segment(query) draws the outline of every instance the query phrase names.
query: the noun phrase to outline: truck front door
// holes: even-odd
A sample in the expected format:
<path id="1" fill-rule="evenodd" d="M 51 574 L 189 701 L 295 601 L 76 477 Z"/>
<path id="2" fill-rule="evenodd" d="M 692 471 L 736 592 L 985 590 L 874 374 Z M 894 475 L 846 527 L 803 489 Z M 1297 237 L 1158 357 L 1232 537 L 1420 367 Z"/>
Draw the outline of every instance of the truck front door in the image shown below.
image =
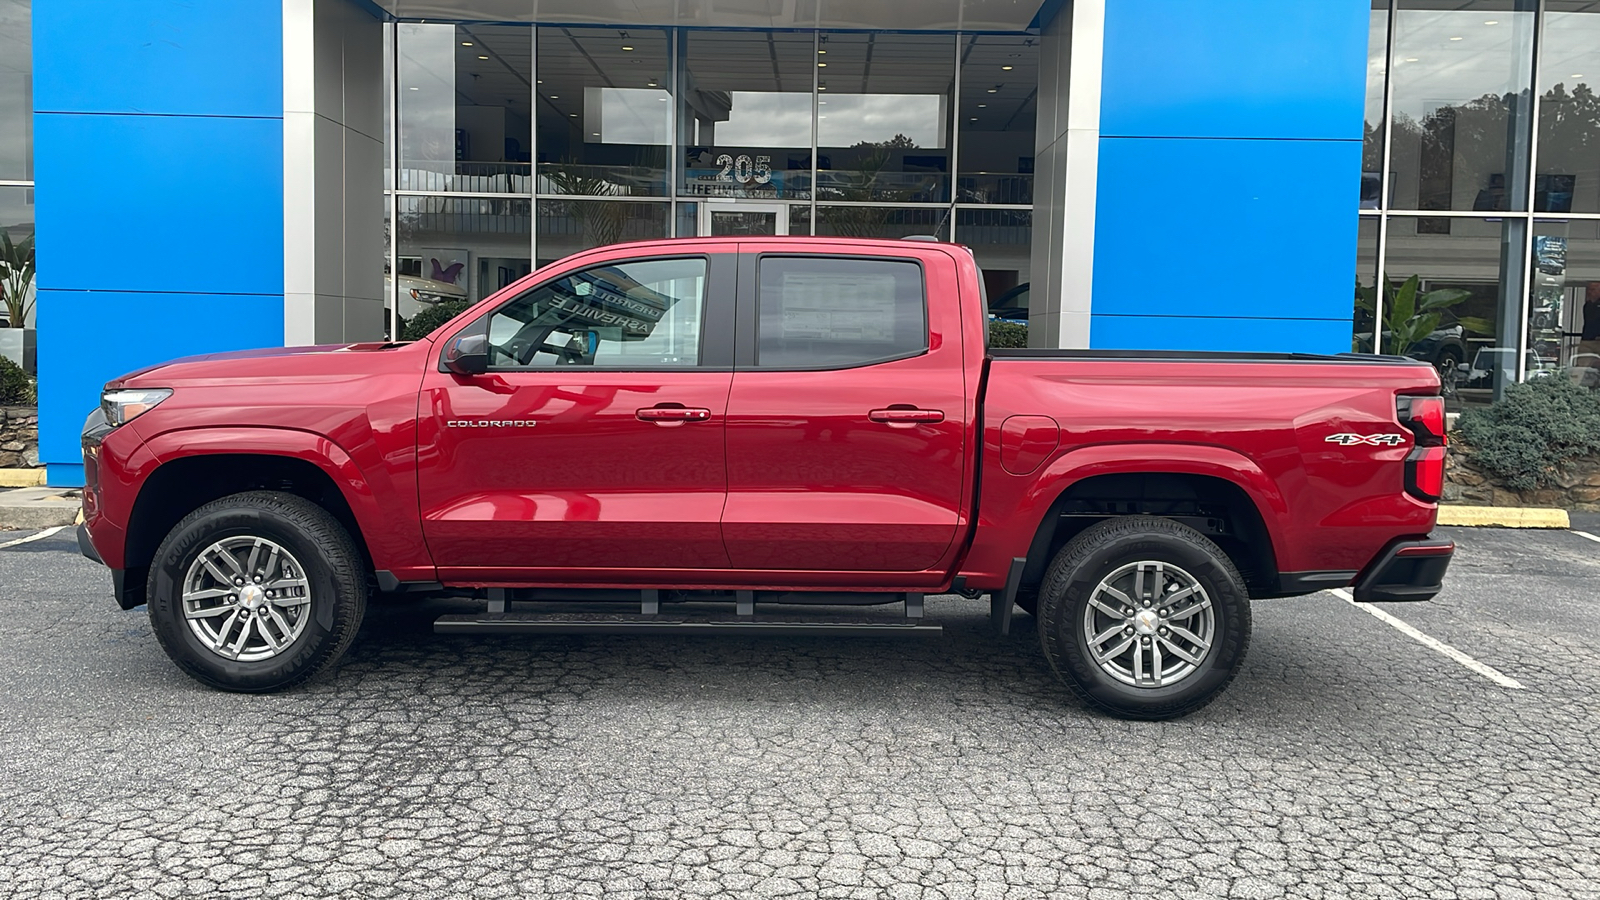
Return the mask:
<path id="1" fill-rule="evenodd" d="M 431 366 L 424 379 L 419 412 L 419 487 L 424 537 L 445 581 L 527 578 L 586 580 L 627 579 L 627 570 L 728 567 L 718 524 L 727 491 L 723 431 L 731 375 L 734 245 L 698 244 L 692 254 L 645 257 L 621 249 L 595 253 L 581 267 L 524 291 L 489 313 L 490 369 L 481 376 L 458 376 Z"/>
<path id="2" fill-rule="evenodd" d="M 817 244 L 794 244 L 792 249 L 780 243 L 746 244 L 740 259 L 739 335 L 728 419 L 729 494 L 722 530 L 732 566 L 743 569 L 919 572 L 942 564 L 962 523 L 969 417 L 954 266 L 943 252 L 919 249 L 879 256 L 818 254 Z"/>

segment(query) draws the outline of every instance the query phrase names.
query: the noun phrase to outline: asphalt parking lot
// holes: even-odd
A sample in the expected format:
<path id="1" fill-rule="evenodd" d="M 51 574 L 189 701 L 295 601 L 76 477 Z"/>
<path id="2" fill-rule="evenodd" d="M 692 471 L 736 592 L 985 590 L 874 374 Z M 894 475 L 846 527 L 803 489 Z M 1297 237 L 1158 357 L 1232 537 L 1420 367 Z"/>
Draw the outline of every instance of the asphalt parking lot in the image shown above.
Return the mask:
<path id="1" fill-rule="evenodd" d="M 1446 592 L 1431 604 L 1389 605 L 1386 611 L 1523 686 L 1504 687 L 1331 594 L 1257 603 L 1255 637 L 1243 673 L 1218 703 L 1177 723 L 1125 723 L 1082 710 L 1052 678 L 1026 614 L 1008 639 L 988 635 L 985 605 L 947 596 L 928 606 L 947 634 L 934 640 L 633 637 L 444 638 L 429 631 L 440 606 L 377 607 L 341 668 L 293 694 L 251 697 L 209 691 L 178 673 L 150 635 L 143 609 L 122 613 L 110 599 L 106 571 L 79 557 L 69 531 L 0 551 L 0 897 L 246 896 L 1031 897 L 1600 897 L 1600 544 L 1571 532 L 1445 530 L 1461 544 Z"/>

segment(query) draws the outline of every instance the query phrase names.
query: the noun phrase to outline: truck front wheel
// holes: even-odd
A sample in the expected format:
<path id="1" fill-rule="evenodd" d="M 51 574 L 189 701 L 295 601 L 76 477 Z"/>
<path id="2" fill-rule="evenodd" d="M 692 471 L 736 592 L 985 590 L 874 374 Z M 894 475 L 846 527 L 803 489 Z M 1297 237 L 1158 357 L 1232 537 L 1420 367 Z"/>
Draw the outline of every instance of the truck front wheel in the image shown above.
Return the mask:
<path id="1" fill-rule="evenodd" d="M 1234 564 L 1213 542 L 1189 527 L 1161 517 L 1132 516 L 1106 520 L 1084 531 L 1058 552 L 1039 591 L 1038 607 L 1040 643 L 1054 671 L 1087 705 L 1123 718 L 1153 720 L 1175 718 L 1194 712 L 1213 700 L 1232 680 L 1243 660 L 1251 631 L 1248 595 Z"/>
<path id="2" fill-rule="evenodd" d="M 311 677 L 341 656 L 359 629 L 368 594 L 362 558 L 350 536 L 331 514 L 309 501 L 288 493 L 259 491 L 230 495 L 202 506 L 174 525 L 156 552 L 148 583 L 148 611 L 152 626 L 164 650 L 187 674 L 212 687 L 238 692 L 265 692 L 287 688 Z"/>

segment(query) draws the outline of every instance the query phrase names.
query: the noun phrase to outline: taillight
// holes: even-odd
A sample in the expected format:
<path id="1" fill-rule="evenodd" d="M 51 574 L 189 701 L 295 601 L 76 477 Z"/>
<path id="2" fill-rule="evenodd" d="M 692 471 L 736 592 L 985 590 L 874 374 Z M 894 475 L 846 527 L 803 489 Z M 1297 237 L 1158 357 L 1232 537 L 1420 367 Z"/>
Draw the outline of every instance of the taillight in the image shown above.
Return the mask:
<path id="1" fill-rule="evenodd" d="M 1438 396 L 1400 396 L 1397 401 L 1397 413 L 1400 422 L 1415 435 L 1416 445 L 1405 461 L 1405 481 L 1407 491 L 1419 499 L 1435 503 L 1442 496 L 1445 477 L 1445 463 L 1447 448 L 1445 409 L 1443 399 Z"/>
<path id="2" fill-rule="evenodd" d="M 1437 502 L 1442 495 L 1445 476 L 1445 466 L 1446 448 L 1442 446 L 1435 447 L 1417 447 L 1406 459 L 1406 485 L 1408 491 L 1419 499 L 1429 502 Z"/>
<path id="3" fill-rule="evenodd" d="M 1446 442 L 1446 421 L 1444 401 L 1440 396 L 1403 396 L 1398 399 L 1398 413 L 1400 422 L 1415 433 L 1419 444 L 1443 446 Z"/>

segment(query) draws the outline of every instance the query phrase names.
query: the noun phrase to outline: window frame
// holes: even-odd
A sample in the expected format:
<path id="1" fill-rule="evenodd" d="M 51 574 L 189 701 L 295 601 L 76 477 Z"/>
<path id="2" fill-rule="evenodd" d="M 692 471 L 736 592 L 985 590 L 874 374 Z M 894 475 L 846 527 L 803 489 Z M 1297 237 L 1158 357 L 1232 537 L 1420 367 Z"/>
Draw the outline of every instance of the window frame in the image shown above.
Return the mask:
<path id="1" fill-rule="evenodd" d="M 504 309 L 557 282 L 588 270 L 636 263 L 699 260 L 706 264 L 702 302 L 697 364 L 690 365 L 594 365 L 582 366 L 549 364 L 520 366 L 490 365 L 486 374 L 574 372 L 646 372 L 731 371 L 731 327 L 723 327 L 723 323 L 731 322 L 733 311 L 731 299 L 733 275 L 731 261 L 724 258 L 734 254 L 714 252 L 693 252 L 642 256 L 629 256 L 597 260 L 563 270 L 524 289 L 476 317 L 461 333 L 479 329 L 487 336 L 491 320 Z"/>
<path id="2" fill-rule="evenodd" d="M 737 331 L 735 351 L 735 369 L 739 371 L 796 372 L 848 371 L 926 356 L 931 352 L 931 324 L 927 275 L 923 260 L 917 257 L 885 254 L 841 253 L 795 250 L 748 251 L 739 253 L 739 276 L 737 308 Z M 920 289 L 923 324 L 923 339 L 921 348 L 914 351 L 842 365 L 832 364 L 805 366 L 763 366 L 759 364 L 760 328 L 760 264 L 767 259 L 858 260 L 862 261 L 908 263 L 916 267 Z"/>

